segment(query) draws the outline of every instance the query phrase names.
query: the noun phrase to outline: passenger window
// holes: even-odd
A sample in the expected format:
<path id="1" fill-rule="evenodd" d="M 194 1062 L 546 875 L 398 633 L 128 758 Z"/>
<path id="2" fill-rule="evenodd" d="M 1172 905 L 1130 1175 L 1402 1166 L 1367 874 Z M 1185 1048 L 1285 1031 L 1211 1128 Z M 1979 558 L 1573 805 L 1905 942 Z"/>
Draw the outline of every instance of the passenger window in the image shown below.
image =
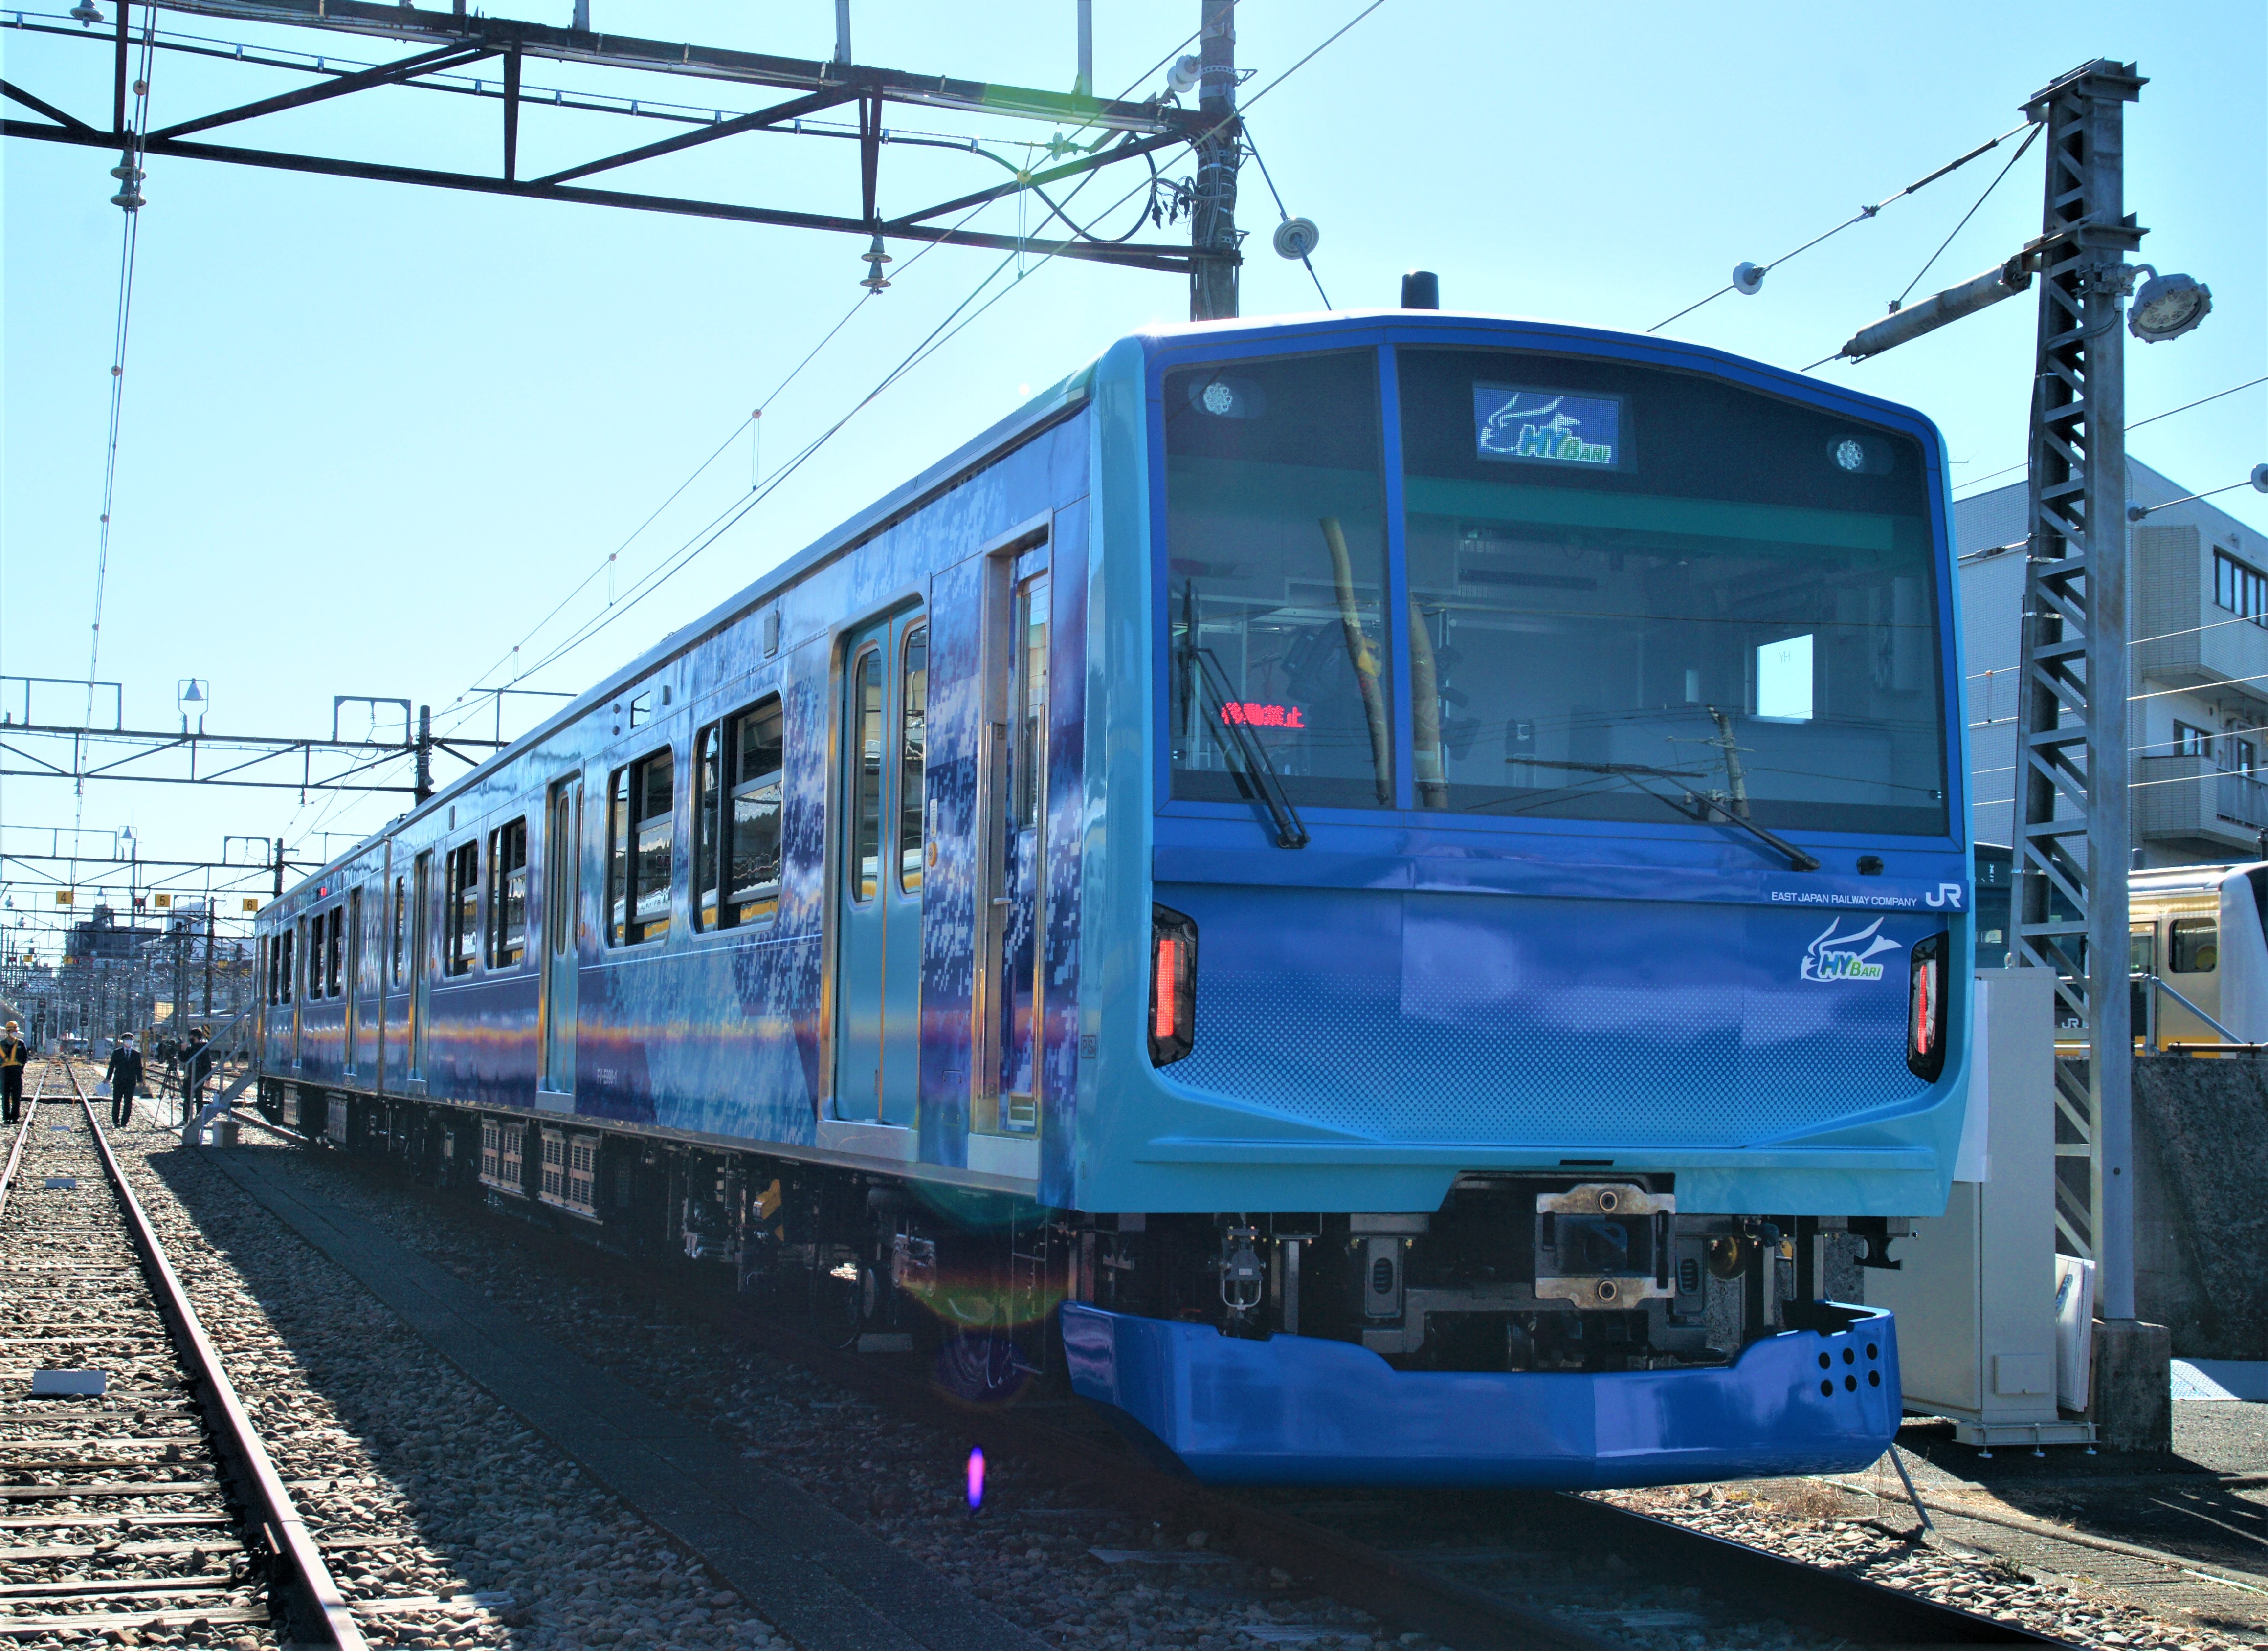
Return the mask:
<path id="1" fill-rule="evenodd" d="M 867 649 L 859 655 L 854 668 L 854 694 L 859 754 L 852 804 L 853 855 L 856 881 L 854 899 L 860 902 L 873 899 L 879 889 L 879 877 L 883 737 L 883 664 L 879 649 Z"/>
<path id="2" fill-rule="evenodd" d="M 2210 917 L 2178 918 L 2171 923 L 2169 972 L 2177 973 L 2210 973 L 2217 969 L 2217 919 Z"/>
<path id="3" fill-rule="evenodd" d="M 696 738 L 696 923 L 702 931 L 770 922 L 777 914 L 780 874 L 784 723 L 781 700 L 775 694 L 736 715 L 707 726 Z"/>
<path id="4" fill-rule="evenodd" d="M 479 894 L 477 841 L 469 841 L 449 852 L 446 863 L 446 894 L 444 972 L 452 977 L 468 974 L 473 965 L 479 929 L 478 910 Z"/>
<path id="5" fill-rule="evenodd" d="M 668 928 L 674 864 L 674 756 L 666 747 L 615 772 L 610 788 L 609 849 L 611 920 L 609 934 L 613 945 L 634 944 L 664 936 Z"/>
<path id="6" fill-rule="evenodd" d="M 900 733 L 900 762 L 899 884 L 902 892 L 917 893 L 923 882 L 926 723 L 927 626 L 912 627 L 905 635 Z"/>
<path id="7" fill-rule="evenodd" d="M 519 964 L 525 952 L 527 877 L 527 825 L 524 817 L 492 830 L 490 839 L 490 912 L 489 967 L 505 967 Z"/>

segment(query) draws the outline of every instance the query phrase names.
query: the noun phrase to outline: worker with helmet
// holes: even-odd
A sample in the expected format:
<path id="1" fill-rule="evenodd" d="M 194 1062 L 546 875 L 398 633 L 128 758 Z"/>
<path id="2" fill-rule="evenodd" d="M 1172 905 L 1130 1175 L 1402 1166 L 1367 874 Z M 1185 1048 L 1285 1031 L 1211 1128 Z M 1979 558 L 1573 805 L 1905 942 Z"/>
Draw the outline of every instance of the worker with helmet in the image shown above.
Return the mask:
<path id="1" fill-rule="evenodd" d="M 18 1022 L 9 1020 L 0 1036 L 0 1105 L 4 1105 L 4 1121 L 11 1125 L 18 1122 L 21 1104 L 24 1070 L 29 1050 L 20 1036 Z"/>

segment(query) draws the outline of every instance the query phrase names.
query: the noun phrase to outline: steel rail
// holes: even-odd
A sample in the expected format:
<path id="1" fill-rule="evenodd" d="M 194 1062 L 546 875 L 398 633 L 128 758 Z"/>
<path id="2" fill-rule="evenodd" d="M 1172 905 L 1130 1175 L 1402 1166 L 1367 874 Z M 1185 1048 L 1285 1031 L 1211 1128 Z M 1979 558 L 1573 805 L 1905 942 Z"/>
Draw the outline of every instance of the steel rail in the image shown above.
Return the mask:
<path id="1" fill-rule="evenodd" d="M 918 1421 L 955 1432 L 993 1454 L 1005 1450 L 1101 1484 L 1145 1515 L 1179 1518 L 1216 1532 L 1223 1545 L 1255 1564 L 1277 1567 L 1387 1622 L 1419 1629 L 1463 1651 L 1512 1651 L 1545 1645 L 1573 1651 L 1628 1651 L 1628 1641 L 1454 1577 L 1300 1516 L 1152 1467 L 1119 1449 L 1031 1416 L 967 1403 L 918 1376 L 838 1349 L 736 1302 L 696 1291 L 649 1266 L 482 1208 L 473 1211 L 431 1188 L 409 1189 L 459 1214 L 469 1214 L 585 1273 L 666 1288 L 673 1303 L 696 1318 Z M 1549 1503 L 1550 1519 L 1573 1534 L 1586 1553 L 1622 1552 L 1639 1569 L 1773 1616 L 1874 1647 L 2031 1646 L 2078 1650 L 2064 1640 L 1587 1497 L 1563 1494 Z M 307 1148 L 327 1148 L 321 1139 L 293 1135 Z"/>
<path id="2" fill-rule="evenodd" d="M 32 1095 L 24 1098 L 20 1104 L 19 1127 L 10 1150 L 4 1169 L 0 1169 L 0 1212 L 4 1210 L 8 1193 L 13 1185 L 31 1132 L 33 1119 L 47 1083 L 48 1073 L 44 1062 L 38 1084 Z"/>
<path id="3" fill-rule="evenodd" d="M 95 1147 L 128 1220 L 129 1229 L 180 1355 L 204 1390 L 202 1409 L 240 1489 L 248 1493 L 269 1551 L 287 1565 L 291 1581 L 312 1609 L 291 1613 L 310 1619 L 296 1626 L 319 1633 L 320 1642 L 342 1651 L 365 1651 L 366 1645 L 344 1597 L 284 1486 L 161 1244 L 123 1174 L 71 1061 L 64 1060 L 63 1068 L 87 1120 Z"/>

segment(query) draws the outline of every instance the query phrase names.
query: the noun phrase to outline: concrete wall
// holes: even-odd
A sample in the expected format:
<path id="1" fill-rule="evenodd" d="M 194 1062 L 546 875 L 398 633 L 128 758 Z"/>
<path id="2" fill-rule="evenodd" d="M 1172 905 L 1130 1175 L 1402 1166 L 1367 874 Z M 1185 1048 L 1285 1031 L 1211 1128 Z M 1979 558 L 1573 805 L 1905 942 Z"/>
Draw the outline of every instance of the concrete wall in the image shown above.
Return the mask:
<path id="1" fill-rule="evenodd" d="M 2268 1359 L 2268 1171 L 2264 1171 L 2263 1146 L 2268 1146 L 2268 1055 L 2223 1060 L 2161 1057 L 2136 1059 L 2133 1082 L 2137 1184 L 2137 1311 L 2143 1320 L 2170 1327 L 2176 1357 Z"/>

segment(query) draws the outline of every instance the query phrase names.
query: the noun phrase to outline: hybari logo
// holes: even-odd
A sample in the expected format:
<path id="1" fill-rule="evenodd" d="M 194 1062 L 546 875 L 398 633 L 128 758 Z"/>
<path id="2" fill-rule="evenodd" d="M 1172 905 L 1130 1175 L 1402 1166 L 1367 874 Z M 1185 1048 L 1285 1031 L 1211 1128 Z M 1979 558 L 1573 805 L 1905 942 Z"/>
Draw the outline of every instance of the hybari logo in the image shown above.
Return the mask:
<path id="1" fill-rule="evenodd" d="M 1800 979 L 1812 981 L 1878 980 L 1883 977 L 1884 965 L 1871 960 L 1884 952 L 1900 950 L 1900 943 L 1879 936 L 1882 918 L 1853 933 L 1838 934 L 1839 917 L 1808 946 L 1800 967 Z"/>

